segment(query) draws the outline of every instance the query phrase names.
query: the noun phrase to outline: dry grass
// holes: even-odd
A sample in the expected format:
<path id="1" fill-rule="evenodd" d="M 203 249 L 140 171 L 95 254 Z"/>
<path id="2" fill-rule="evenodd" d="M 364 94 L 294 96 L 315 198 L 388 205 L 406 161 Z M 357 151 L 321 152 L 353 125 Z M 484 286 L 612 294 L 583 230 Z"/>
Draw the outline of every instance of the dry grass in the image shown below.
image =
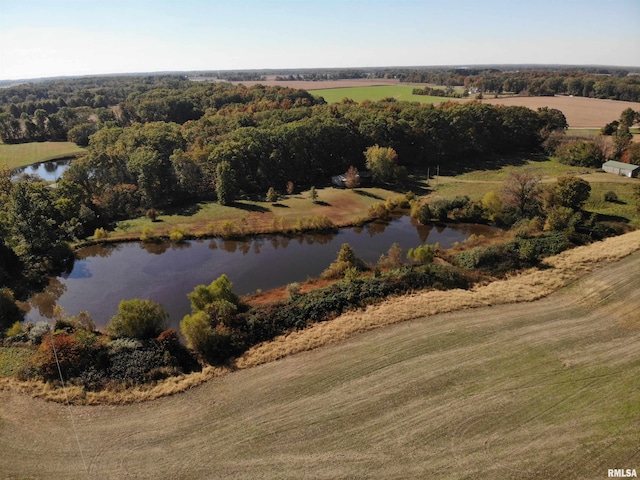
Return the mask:
<path id="1" fill-rule="evenodd" d="M 498 305 L 420 318 L 358 335 L 349 340 L 213 379 L 182 394 L 143 403 L 115 406 L 79 406 L 70 408 L 7 390 L 0 391 L 0 478 L 84 479 L 159 478 L 188 479 L 213 478 L 354 478 L 605 479 L 607 468 L 637 468 L 640 461 L 637 438 L 640 421 L 639 359 L 640 319 L 633 299 L 640 281 L 640 253 L 636 252 L 621 262 L 612 261 L 640 248 L 637 232 L 552 258 L 550 271 L 564 272 L 568 287 L 536 302 Z M 531 293 L 503 284 L 519 298 L 533 298 L 552 288 L 537 286 L 545 279 L 529 272 L 517 281 L 533 285 Z M 428 310 L 425 295 L 396 300 L 395 306 L 407 305 L 402 317 Z M 385 313 L 395 318 L 397 308 Z M 594 272 L 573 281 L 589 269 Z M 383 317 L 383 306 L 374 310 Z"/>

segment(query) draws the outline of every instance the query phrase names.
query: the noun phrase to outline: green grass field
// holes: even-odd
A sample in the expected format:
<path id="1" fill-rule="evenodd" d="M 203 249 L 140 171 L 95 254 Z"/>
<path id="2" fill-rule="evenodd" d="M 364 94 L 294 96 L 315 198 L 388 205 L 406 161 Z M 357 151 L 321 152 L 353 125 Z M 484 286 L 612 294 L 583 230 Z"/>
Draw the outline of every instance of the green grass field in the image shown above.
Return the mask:
<path id="1" fill-rule="evenodd" d="M 393 85 L 385 86 L 351 87 L 330 89 L 310 90 L 311 95 L 323 97 L 327 103 L 334 103 L 339 102 L 346 98 L 359 102 L 366 100 L 376 101 L 384 98 L 391 97 L 401 101 L 407 101 L 423 103 L 439 103 L 449 101 L 459 101 L 459 99 L 433 96 L 417 95 L 412 94 L 413 89 L 418 87 L 407 85 Z"/>
<path id="2" fill-rule="evenodd" d="M 12 169 L 36 163 L 64 158 L 79 156 L 86 151 L 72 142 L 31 142 L 33 143 L 15 144 L 0 144 L 0 165 L 5 164 Z"/>

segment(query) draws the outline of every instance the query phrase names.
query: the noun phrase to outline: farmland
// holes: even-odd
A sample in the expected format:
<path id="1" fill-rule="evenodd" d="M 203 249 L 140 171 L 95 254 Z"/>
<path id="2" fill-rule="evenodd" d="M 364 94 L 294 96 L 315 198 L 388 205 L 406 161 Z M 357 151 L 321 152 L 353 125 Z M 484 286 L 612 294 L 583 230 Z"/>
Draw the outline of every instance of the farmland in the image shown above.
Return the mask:
<path id="1" fill-rule="evenodd" d="M 315 96 L 323 97 L 327 103 L 341 102 L 345 97 L 358 102 L 365 100 L 377 101 L 386 98 L 393 98 L 399 101 L 405 101 L 425 103 L 439 103 L 451 100 L 458 101 L 459 99 L 412 94 L 413 89 L 417 87 L 413 85 L 387 85 L 383 86 L 375 86 L 336 88 L 309 90 Z"/>
<path id="2" fill-rule="evenodd" d="M 13 144 L 0 144 L 0 166 L 5 164 L 11 169 L 36 163 L 53 160 L 78 156 L 85 151 L 72 142 L 29 142 L 31 143 Z"/>
<path id="3" fill-rule="evenodd" d="M 570 127 L 577 128 L 600 128 L 614 120 L 618 120 L 622 111 L 628 108 L 635 110 L 640 110 L 640 103 L 567 96 L 540 96 L 538 97 L 519 97 L 487 98 L 482 102 L 494 104 L 523 106 L 534 109 L 545 107 L 554 108 L 563 112 Z"/>
<path id="4" fill-rule="evenodd" d="M 170 472 L 171 478 L 332 478 L 355 477 L 380 478 L 603 478 L 611 465 L 638 465 L 637 432 L 640 422 L 640 396 L 635 382 L 640 372 L 636 346 L 640 338 L 640 321 L 629 298 L 640 280 L 640 252 L 613 263 L 615 257 L 640 248 L 640 235 L 636 232 L 591 246 L 582 247 L 548 260 L 549 267 L 467 293 L 486 305 L 476 309 L 425 316 L 438 302 L 427 293 L 398 299 L 367 312 L 349 314 L 334 321 L 337 329 L 357 325 L 359 321 L 411 320 L 339 341 L 334 328 L 332 345 L 217 378 L 182 394 L 146 404 L 68 408 L 8 391 L 0 391 L 3 408 L 0 414 L 1 470 L 6 477 L 49 478 L 157 478 Z M 533 303 L 499 305 L 499 292 L 530 294 L 542 284 L 545 275 L 569 286 Z M 294 336 L 280 343 L 297 342 L 311 348 L 314 341 Z M 572 278 L 591 268 L 592 272 L 575 283 Z"/>

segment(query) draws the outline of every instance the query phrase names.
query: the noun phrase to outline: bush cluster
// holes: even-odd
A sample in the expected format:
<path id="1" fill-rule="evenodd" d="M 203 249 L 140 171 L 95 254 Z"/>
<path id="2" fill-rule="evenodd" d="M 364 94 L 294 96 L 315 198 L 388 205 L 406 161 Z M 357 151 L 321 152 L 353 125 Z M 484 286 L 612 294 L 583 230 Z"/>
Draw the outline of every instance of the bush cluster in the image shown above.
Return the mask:
<path id="1" fill-rule="evenodd" d="M 565 233 L 561 232 L 551 232 L 535 236 L 518 238 L 512 241 L 499 244 L 475 248 L 458 253 L 455 257 L 458 264 L 468 269 L 477 269 L 485 273 L 498 276 L 502 276 L 509 272 L 536 265 L 543 258 L 560 253 L 573 245 Z"/>

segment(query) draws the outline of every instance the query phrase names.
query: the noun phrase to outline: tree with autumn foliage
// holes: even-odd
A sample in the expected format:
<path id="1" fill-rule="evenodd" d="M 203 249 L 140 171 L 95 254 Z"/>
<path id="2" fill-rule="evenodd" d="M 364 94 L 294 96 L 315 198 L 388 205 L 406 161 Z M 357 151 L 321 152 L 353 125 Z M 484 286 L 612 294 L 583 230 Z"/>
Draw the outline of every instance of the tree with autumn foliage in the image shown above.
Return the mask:
<path id="1" fill-rule="evenodd" d="M 374 180 L 380 182 L 385 183 L 392 182 L 395 178 L 395 171 L 398 159 L 398 155 L 394 149 L 389 147 L 381 147 L 377 144 L 366 149 L 364 153 L 366 160 L 366 167 L 370 170 Z"/>

